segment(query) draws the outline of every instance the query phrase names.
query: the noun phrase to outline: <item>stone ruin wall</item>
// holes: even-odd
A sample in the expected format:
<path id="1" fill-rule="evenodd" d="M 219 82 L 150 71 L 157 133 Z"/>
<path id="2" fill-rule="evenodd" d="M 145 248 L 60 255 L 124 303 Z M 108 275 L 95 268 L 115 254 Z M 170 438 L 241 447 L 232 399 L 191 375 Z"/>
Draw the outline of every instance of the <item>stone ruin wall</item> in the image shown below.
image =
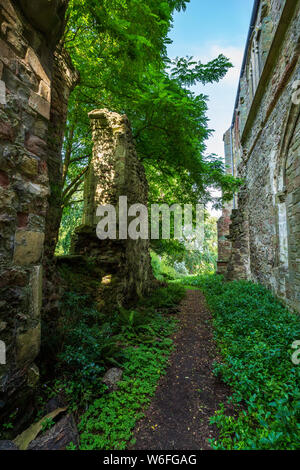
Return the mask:
<path id="1" fill-rule="evenodd" d="M 46 320 L 55 318 L 59 312 L 56 262 L 54 256 L 61 215 L 60 198 L 62 187 L 62 169 L 61 152 L 69 95 L 79 78 L 60 42 L 65 27 L 64 20 L 68 0 L 28 0 L 12 1 L 0 0 L 0 294 L 0 340 L 6 344 L 6 364 L 0 365 L 0 415 L 3 420 L 18 405 L 21 427 L 29 408 L 30 398 L 39 379 L 39 371 L 35 363 L 40 350 L 41 336 L 41 310 Z M 101 268 L 103 276 L 99 294 L 104 304 L 115 307 L 149 292 L 153 280 L 148 240 L 128 240 L 101 242 L 97 239 L 95 214 L 97 206 L 104 203 L 115 203 L 120 195 L 128 196 L 128 205 L 139 203 L 147 205 L 148 187 L 143 166 L 138 160 L 128 118 L 105 110 L 90 113 L 94 142 L 94 154 L 85 183 L 85 201 L 84 224 L 76 232 L 73 245 L 74 253 L 95 259 Z"/>
<path id="2" fill-rule="evenodd" d="M 241 78 L 239 95 L 232 128 L 228 131 L 232 140 L 232 152 L 226 148 L 227 158 L 232 158 L 237 175 L 245 179 L 237 198 L 236 209 L 232 211 L 231 221 L 220 235 L 231 245 L 230 252 L 220 270 L 229 280 L 245 278 L 266 285 L 292 309 L 300 310 L 300 111 L 299 94 L 295 88 L 300 77 L 300 2 L 271 0 L 258 2 L 258 9 L 253 31 L 247 51 L 245 69 Z M 256 40 L 255 47 L 251 47 Z"/>
<path id="3" fill-rule="evenodd" d="M 96 235 L 97 218 L 96 213 L 98 206 L 110 204 L 117 208 L 120 196 L 127 196 L 128 207 L 134 204 L 142 204 L 147 207 L 148 201 L 148 185 L 143 165 L 138 159 L 130 123 L 126 116 L 104 110 L 94 110 L 89 115 L 91 122 L 94 145 L 91 163 L 84 184 L 84 205 L 83 224 L 76 229 L 72 244 L 72 254 L 77 255 L 83 255 L 93 258 L 103 271 L 102 282 L 102 291 L 99 292 L 100 306 L 106 307 L 122 305 L 148 293 L 153 283 L 153 277 L 149 249 L 149 240 L 130 240 L 99 240 Z"/>
<path id="4" fill-rule="evenodd" d="M 9 413 L 10 405 L 18 403 L 21 409 L 39 379 L 39 371 L 34 362 L 39 352 L 41 333 L 41 315 L 44 253 L 53 254 L 53 241 L 57 223 L 53 201 L 53 188 L 61 178 L 61 149 L 69 92 L 78 77 L 71 67 L 68 57 L 59 45 L 64 28 L 64 18 L 68 0 L 13 1 L 1 0 L 0 5 L 0 290 L 0 340 L 6 343 L 6 365 L 0 365 L 0 415 Z"/>

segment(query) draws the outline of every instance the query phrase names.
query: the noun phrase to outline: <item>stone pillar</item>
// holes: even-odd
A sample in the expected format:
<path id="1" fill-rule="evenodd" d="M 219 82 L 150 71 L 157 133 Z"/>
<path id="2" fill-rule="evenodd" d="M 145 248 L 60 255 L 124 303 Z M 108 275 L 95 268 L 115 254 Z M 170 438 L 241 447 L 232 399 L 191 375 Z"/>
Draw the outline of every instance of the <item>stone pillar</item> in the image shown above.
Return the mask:
<path id="1" fill-rule="evenodd" d="M 63 189 L 62 174 L 62 148 L 65 128 L 65 124 L 67 119 L 69 95 L 76 85 L 79 79 L 78 73 L 73 67 L 69 56 L 60 43 L 56 48 L 54 55 L 52 87 L 51 90 L 51 101 L 50 120 L 47 133 L 47 169 L 49 181 L 50 191 L 47 208 L 45 230 L 44 258 L 43 263 L 44 276 L 43 295 L 43 305 L 42 309 L 45 323 L 51 328 L 57 323 L 57 317 L 60 313 L 59 309 L 61 293 L 61 280 L 58 273 L 54 253 L 58 241 L 59 231 L 63 210 L 61 204 L 61 198 Z"/>
<path id="2" fill-rule="evenodd" d="M 148 292 L 153 281 L 149 251 L 149 240 L 99 240 L 96 235 L 96 227 L 97 223 L 96 212 L 98 206 L 110 204 L 118 208 L 119 196 L 127 196 L 128 206 L 138 203 L 148 206 L 148 186 L 143 166 L 137 156 L 130 124 L 126 116 L 104 110 L 94 110 L 90 115 L 94 144 L 92 161 L 85 179 L 83 225 L 76 230 L 73 240 L 71 251 L 75 254 L 87 255 L 96 259 L 103 272 L 102 283 L 104 289 L 100 293 L 100 298 L 103 294 L 102 305 L 110 303 L 121 305 Z"/>
<path id="3" fill-rule="evenodd" d="M 225 275 L 227 271 L 227 265 L 229 261 L 231 254 L 231 241 L 228 239 L 231 221 L 231 214 L 233 207 L 233 202 L 231 202 L 223 205 L 222 217 L 218 221 L 217 227 L 218 229 L 218 253 L 217 270 L 217 274 Z M 223 139 L 224 143 L 225 165 L 225 170 L 227 174 L 233 174 L 233 142 L 232 140 L 233 136 L 233 132 L 231 127 L 224 135 Z"/>
<path id="4" fill-rule="evenodd" d="M 230 259 L 232 246 L 231 242 L 228 238 L 230 233 L 231 215 L 232 209 L 232 205 L 227 205 L 223 209 L 222 217 L 218 221 L 218 253 L 217 270 L 217 274 L 222 274 L 222 275 L 226 274 L 227 270 L 227 266 Z"/>
<path id="5" fill-rule="evenodd" d="M 96 223 L 96 210 L 99 205 L 110 204 L 117 205 L 119 196 L 127 195 L 129 189 L 133 190 L 135 197 L 131 197 L 129 203 L 137 202 L 137 196 L 140 202 L 147 202 L 147 183 L 144 175 L 140 195 L 137 189 L 129 188 L 130 183 L 138 184 L 138 181 L 129 181 L 128 176 L 132 180 L 133 175 L 132 172 L 140 166 L 136 154 L 129 122 L 126 116 L 115 113 L 111 113 L 107 110 L 95 110 L 89 114 L 91 122 L 93 139 L 94 144 L 92 161 L 85 182 L 83 224 L 94 226 Z"/>
<path id="6" fill-rule="evenodd" d="M 48 199 L 51 192 L 51 164 L 49 158 L 49 130 L 53 117 L 52 94 L 54 71 L 54 53 L 64 28 L 64 16 L 68 1 L 64 0 L 17 1 L 1 0 L 0 5 L 0 215 L 0 340 L 6 344 L 6 365 L 0 365 L 0 414 L 4 416 L 10 413 L 11 405 L 17 406 L 21 415 L 23 410 L 21 401 L 26 402 L 39 378 L 39 372 L 34 362 L 40 350 L 41 320 L 40 315 L 42 302 L 43 258 L 48 210 Z M 59 132 L 63 134 L 63 120 Z M 59 144 L 56 149 L 60 158 Z"/>
<path id="7" fill-rule="evenodd" d="M 231 245 L 230 257 L 227 263 L 226 279 L 229 280 L 251 279 L 250 262 L 249 229 L 249 223 L 247 211 L 247 193 L 245 189 L 240 191 L 238 201 L 238 205 L 239 209 L 232 210 L 231 217 L 231 222 L 228 239 L 230 241 Z"/>

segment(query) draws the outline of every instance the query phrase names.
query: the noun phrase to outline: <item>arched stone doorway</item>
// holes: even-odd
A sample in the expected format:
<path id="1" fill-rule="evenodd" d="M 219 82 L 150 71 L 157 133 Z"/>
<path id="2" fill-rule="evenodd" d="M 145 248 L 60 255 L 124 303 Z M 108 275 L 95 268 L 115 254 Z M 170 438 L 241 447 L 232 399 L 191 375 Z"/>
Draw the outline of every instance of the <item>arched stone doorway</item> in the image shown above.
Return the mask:
<path id="1" fill-rule="evenodd" d="M 300 106 L 292 104 L 288 112 L 284 125 L 280 149 L 278 156 L 276 173 L 277 177 L 276 185 L 277 189 L 276 201 L 277 221 L 277 235 L 278 245 L 275 270 L 276 272 L 278 294 L 286 298 L 291 307 L 299 310 L 300 302 Z"/>

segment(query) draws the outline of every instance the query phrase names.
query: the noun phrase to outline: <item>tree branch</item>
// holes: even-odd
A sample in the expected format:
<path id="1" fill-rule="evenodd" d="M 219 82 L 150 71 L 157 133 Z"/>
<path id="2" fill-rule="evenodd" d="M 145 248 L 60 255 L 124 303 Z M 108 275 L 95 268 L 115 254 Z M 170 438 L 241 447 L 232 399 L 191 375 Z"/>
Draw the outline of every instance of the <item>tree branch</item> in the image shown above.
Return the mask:
<path id="1" fill-rule="evenodd" d="M 77 157 L 73 159 L 70 160 L 70 164 L 71 163 L 77 162 L 83 160 L 90 157 L 88 156 L 90 155 L 84 155 L 86 156 Z"/>
<path id="2" fill-rule="evenodd" d="M 78 187 L 82 184 L 84 177 L 84 175 L 81 175 L 81 176 L 70 191 L 63 197 L 63 202 L 62 206 L 63 208 L 69 205 L 71 197 L 77 192 Z M 76 201 L 75 201 L 73 202 L 78 202 Z M 87 172 L 87 169 L 86 170 Z"/>
<path id="3" fill-rule="evenodd" d="M 67 197 L 69 192 L 70 191 L 71 191 L 74 186 L 77 185 L 78 181 L 80 181 L 88 170 L 89 168 L 89 164 L 73 181 L 69 184 L 65 190 L 64 190 L 62 195 L 63 199 Z M 79 185 L 75 188 L 77 189 L 77 188 Z"/>

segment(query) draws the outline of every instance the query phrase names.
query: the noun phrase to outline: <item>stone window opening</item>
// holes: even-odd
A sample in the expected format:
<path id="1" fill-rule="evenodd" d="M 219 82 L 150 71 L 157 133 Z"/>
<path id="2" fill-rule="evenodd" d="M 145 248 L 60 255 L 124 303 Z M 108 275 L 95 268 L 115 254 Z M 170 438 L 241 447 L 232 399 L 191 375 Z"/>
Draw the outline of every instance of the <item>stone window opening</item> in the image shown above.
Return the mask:
<path id="1" fill-rule="evenodd" d="M 258 25 L 253 33 L 248 53 L 248 65 L 247 69 L 248 69 L 247 77 L 248 85 L 250 100 L 252 101 L 254 97 L 259 83 L 262 70 L 261 49 L 261 25 Z"/>
<path id="2" fill-rule="evenodd" d="M 280 266 L 288 268 L 289 261 L 288 252 L 288 226 L 286 200 L 286 191 L 284 190 L 277 194 L 277 203 L 278 225 L 279 248 L 278 259 L 278 263 Z"/>
<path id="3" fill-rule="evenodd" d="M 254 35 L 252 43 L 251 52 L 251 58 L 252 70 L 251 68 L 252 74 L 252 84 L 253 96 L 254 96 L 259 83 L 261 70 L 260 54 L 259 49 L 260 29 L 257 29 L 257 30 Z"/>

